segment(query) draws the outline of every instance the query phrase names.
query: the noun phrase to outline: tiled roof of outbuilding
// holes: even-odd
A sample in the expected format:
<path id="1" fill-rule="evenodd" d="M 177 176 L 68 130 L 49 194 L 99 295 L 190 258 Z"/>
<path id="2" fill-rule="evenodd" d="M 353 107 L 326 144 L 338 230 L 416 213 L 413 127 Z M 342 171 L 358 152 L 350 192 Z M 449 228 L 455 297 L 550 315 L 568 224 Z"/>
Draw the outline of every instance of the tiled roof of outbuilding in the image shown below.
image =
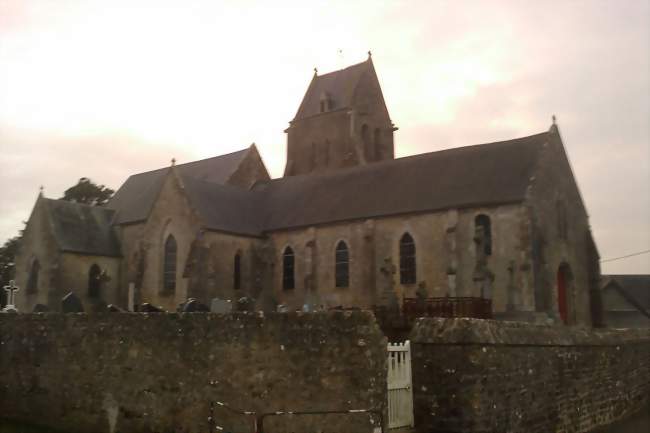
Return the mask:
<path id="1" fill-rule="evenodd" d="M 615 283 L 616 288 L 627 301 L 637 308 L 640 306 L 648 312 L 650 312 L 650 275 L 646 274 L 629 275 L 623 274 L 615 275 L 602 275 L 603 289 L 609 288 L 611 284 Z M 608 309 L 606 305 L 604 309 Z"/>
<path id="2" fill-rule="evenodd" d="M 71 252 L 89 255 L 112 256 L 121 256 L 120 248 L 111 224 L 115 211 L 104 207 L 92 206 L 60 200 L 40 198 L 48 213 L 53 235 L 61 251 Z"/>

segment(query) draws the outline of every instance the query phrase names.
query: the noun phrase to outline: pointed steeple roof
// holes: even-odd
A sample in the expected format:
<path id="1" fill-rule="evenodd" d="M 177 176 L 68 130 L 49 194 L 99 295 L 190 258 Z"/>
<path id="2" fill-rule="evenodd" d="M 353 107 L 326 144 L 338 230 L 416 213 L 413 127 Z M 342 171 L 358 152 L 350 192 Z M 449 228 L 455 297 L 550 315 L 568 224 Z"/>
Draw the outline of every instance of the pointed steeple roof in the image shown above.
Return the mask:
<path id="1" fill-rule="evenodd" d="M 370 55 L 367 60 L 340 70 L 321 75 L 315 73 L 296 115 L 294 121 L 322 113 L 320 107 L 321 95 L 326 94 L 330 100 L 329 111 L 344 109 L 350 107 L 353 101 L 354 91 L 364 73 L 369 72 L 374 72 Z"/>

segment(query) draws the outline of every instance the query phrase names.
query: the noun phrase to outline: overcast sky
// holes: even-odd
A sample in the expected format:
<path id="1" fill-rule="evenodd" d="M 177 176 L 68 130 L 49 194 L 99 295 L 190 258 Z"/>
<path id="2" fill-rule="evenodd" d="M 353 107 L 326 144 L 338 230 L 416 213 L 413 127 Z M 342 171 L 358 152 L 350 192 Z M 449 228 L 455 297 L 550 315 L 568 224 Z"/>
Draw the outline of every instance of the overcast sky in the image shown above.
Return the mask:
<path id="1" fill-rule="evenodd" d="M 650 249 L 650 91 L 649 87 L 650 1 L 433 1 L 332 1 L 252 2 L 186 1 L 0 0 L 0 242 L 16 234 L 29 215 L 41 184 L 47 197 L 58 198 L 82 176 L 115 189 L 131 174 L 167 166 L 173 156 L 180 163 L 231 152 L 256 143 L 273 177 L 281 176 L 285 161 L 286 137 L 283 132 L 296 111 L 316 66 L 321 74 L 365 60 L 370 49 L 393 122 L 400 128 L 396 133 L 396 155 L 401 156 L 534 134 L 548 129 L 555 114 L 584 199 L 603 260 Z M 650 254 L 603 264 L 603 273 L 650 273 Z"/>

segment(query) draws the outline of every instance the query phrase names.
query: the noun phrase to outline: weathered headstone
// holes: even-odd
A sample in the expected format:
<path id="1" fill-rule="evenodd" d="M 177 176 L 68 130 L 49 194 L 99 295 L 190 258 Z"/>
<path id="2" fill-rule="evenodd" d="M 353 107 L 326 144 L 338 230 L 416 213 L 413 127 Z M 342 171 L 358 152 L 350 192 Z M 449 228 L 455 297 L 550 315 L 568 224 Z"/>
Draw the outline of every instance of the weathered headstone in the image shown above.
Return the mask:
<path id="1" fill-rule="evenodd" d="M 139 307 L 137 311 L 139 312 L 150 313 L 161 313 L 165 311 L 161 308 L 154 306 L 149 303 L 144 303 L 139 306 Z"/>
<path id="2" fill-rule="evenodd" d="M 190 299 L 184 304 L 183 311 L 184 312 L 209 312 L 210 310 L 206 305 L 195 299 Z"/>
<path id="3" fill-rule="evenodd" d="M 62 298 L 61 303 L 61 311 L 64 313 L 83 313 L 84 311 L 83 305 L 80 299 L 77 295 L 72 292 L 70 292 Z"/>
<path id="4" fill-rule="evenodd" d="M 381 287 L 380 297 L 381 305 L 385 307 L 390 313 L 395 313 L 399 312 L 399 302 L 396 295 L 394 285 L 394 275 L 396 272 L 396 268 L 392 262 L 392 258 L 386 257 L 383 265 L 380 269 L 382 276 L 380 283 Z"/>
<path id="5" fill-rule="evenodd" d="M 250 312 L 254 310 L 254 301 L 252 298 L 246 297 L 242 297 L 236 301 L 236 311 L 241 312 Z"/>
<path id="6" fill-rule="evenodd" d="M 214 298 L 211 302 L 211 306 L 210 310 L 212 313 L 225 314 L 232 312 L 232 302 L 229 300 L 223 300 L 218 298 Z"/>
<path id="7" fill-rule="evenodd" d="M 127 307 L 129 311 L 134 311 L 135 305 L 135 283 L 131 282 L 130 282 L 128 286 L 128 302 Z"/>
<path id="8" fill-rule="evenodd" d="M 43 313 L 48 312 L 50 311 L 48 307 L 47 306 L 43 304 L 38 303 L 34 306 L 33 311 L 33 313 Z"/>
<path id="9" fill-rule="evenodd" d="M 108 306 L 107 304 L 106 310 L 109 312 L 125 312 L 127 311 L 123 309 L 118 306 L 113 304 L 109 304 Z"/>

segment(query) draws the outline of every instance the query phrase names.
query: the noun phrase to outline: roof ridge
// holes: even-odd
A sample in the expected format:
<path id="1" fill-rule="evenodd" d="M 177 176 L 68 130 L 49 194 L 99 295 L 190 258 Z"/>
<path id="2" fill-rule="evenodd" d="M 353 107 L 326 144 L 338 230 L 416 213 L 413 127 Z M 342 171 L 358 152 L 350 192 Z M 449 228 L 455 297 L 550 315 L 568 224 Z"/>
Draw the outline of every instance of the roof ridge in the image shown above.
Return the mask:
<path id="1" fill-rule="evenodd" d="M 258 185 L 262 185 L 280 181 L 285 179 L 298 178 L 320 178 L 338 175 L 344 173 L 349 173 L 371 169 L 380 166 L 400 163 L 414 159 L 419 158 L 447 153 L 458 152 L 463 150 L 485 146 L 489 146 L 515 142 L 517 141 L 530 139 L 548 134 L 548 130 L 543 132 L 529 135 L 512 139 L 493 142 L 475 144 L 463 146 L 442 149 L 411 155 L 401 157 L 383 161 L 373 162 L 369 164 L 346 167 L 328 171 L 307 173 L 293 176 L 275 178 L 265 182 L 256 183 L 253 187 L 254 189 Z"/>
<path id="2" fill-rule="evenodd" d="M 368 63 L 368 59 L 364 61 L 350 65 L 344 68 L 332 71 L 319 75 L 316 76 L 316 78 L 326 77 L 326 76 L 334 74 L 345 71 L 349 69 L 350 69 L 364 65 Z"/>
<path id="3" fill-rule="evenodd" d="M 250 150 L 250 145 L 249 147 L 236 151 L 231 152 L 224 154 L 195 160 L 175 165 L 177 168 L 192 164 L 193 164 L 210 160 L 215 159 L 231 156 L 238 153 L 244 153 Z M 166 167 L 162 167 L 157 169 L 154 169 L 130 175 L 129 178 L 148 174 L 168 169 L 167 165 Z"/>

